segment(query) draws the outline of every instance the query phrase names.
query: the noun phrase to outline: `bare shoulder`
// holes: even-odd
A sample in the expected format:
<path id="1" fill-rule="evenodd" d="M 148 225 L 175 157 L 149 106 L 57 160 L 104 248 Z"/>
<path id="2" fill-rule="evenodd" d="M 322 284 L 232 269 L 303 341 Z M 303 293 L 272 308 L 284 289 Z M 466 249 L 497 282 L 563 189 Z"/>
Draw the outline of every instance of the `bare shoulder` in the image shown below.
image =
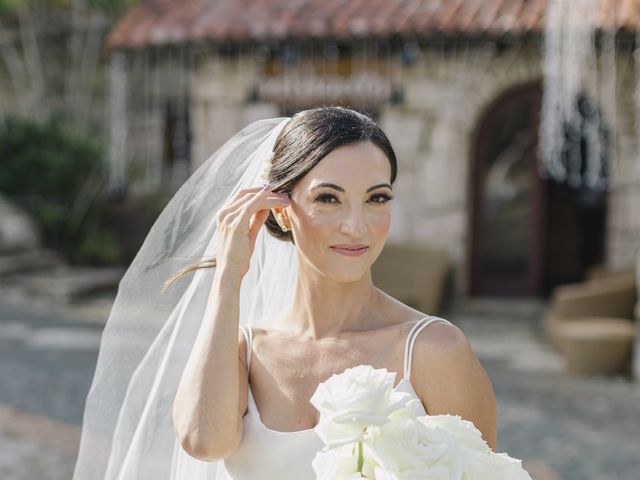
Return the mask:
<path id="1" fill-rule="evenodd" d="M 423 329 L 416 338 L 413 355 L 411 378 L 416 390 L 430 415 L 447 414 L 458 415 L 467 420 L 472 421 L 483 434 L 483 437 L 491 447 L 495 448 L 497 432 L 496 402 L 491 380 L 474 351 L 465 333 L 456 325 L 436 320 Z"/>
<path id="2" fill-rule="evenodd" d="M 412 376 L 418 383 L 429 378 L 432 382 L 441 377 L 445 378 L 455 371 L 457 375 L 468 374 L 468 366 L 477 359 L 469 341 L 463 331 L 455 324 L 443 321 L 433 321 L 421 330 L 415 338 L 414 348 L 412 356 Z"/>
<path id="3" fill-rule="evenodd" d="M 422 380 L 430 386 L 424 385 L 425 389 L 432 391 L 440 389 L 441 385 L 433 385 L 441 381 L 450 385 L 452 380 L 467 382 L 474 380 L 474 376 L 482 376 L 486 374 L 465 333 L 456 324 L 440 321 L 434 321 L 422 330 L 415 340 L 412 364 L 412 370 L 419 384 Z"/>
<path id="4" fill-rule="evenodd" d="M 423 333 L 419 334 L 416 338 L 415 347 L 416 351 L 421 351 L 426 354 L 453 355 L 453 356 L 464 355 L 471 347 L 467 337 L 461 329 L 452 323 L 445 321 L 436 320 L 423 329 Z"/>

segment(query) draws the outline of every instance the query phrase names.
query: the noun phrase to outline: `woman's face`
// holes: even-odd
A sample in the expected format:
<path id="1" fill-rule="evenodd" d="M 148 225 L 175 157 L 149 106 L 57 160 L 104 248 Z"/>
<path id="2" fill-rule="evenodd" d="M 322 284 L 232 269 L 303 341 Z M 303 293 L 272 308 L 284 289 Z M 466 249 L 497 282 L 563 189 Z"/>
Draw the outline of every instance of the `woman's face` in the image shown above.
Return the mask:
<path id="1" fill-rule="evenodd" d="M 384 152 L 372 142 L 365 141 L 339 147 L 328 154 L 296 184 L 291 193 L 291 203 L 283 209 L 277 209 L 285 214 L 276 215 L 278 220 L 291 228 L 298 251 L 307 264 L 320 273 L 337 281 L 354 281 L 360 279 L 370 268 L 382 250 L 390 229 L 392 188 L 390 184 L 391 166 Z M 336 246 L 366 246 L 361 255 L 348 255 L 340 251 Z"/>

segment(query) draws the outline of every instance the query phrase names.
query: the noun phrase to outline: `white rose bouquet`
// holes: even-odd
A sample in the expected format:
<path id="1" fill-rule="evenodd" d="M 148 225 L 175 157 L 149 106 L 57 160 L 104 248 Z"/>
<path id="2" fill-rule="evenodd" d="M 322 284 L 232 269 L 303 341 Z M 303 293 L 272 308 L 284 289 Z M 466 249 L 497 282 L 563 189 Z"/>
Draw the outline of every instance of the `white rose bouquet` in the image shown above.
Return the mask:
<path id="1" fill-rule="evenodd" d="M 407 393 L 394 391 L 393 386 L 396 373 L 366 365 L 361 365 L 332 376 L 319 386 L 309 401 L 320 411 L 320 421 L 314 429 L 326 445 L 314 457 L 312 464 L 317 480 L 348 480 L 365 478 L 379 480 L 399 480 L 412 479 L 435 480 L 531 480 L 529 474 L 522 468 L 521 461 L 502 453 L 493 453 L 473 423 L 455 415 L 420 415 L 420 401 Z"/>

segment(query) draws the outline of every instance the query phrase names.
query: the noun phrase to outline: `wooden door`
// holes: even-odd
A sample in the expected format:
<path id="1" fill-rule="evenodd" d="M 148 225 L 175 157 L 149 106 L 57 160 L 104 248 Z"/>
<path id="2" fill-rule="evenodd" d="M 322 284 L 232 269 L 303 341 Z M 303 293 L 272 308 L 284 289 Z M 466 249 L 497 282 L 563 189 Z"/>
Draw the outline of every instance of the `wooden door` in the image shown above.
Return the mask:
<path id="1" fill-rule="evenodd" d="M 541 293 L 541 270 L 544 239 L 544 185 L 537 172 L 538 131 L 541 97 L 540 84 L 529 84 L 505 92 L 490 106 L 480 120 L 476 130 L 473 144 L 470 183 L 472 201 L 470 207 L 471 212 L 470 293 L 482 295 L 537 295 Z"/>

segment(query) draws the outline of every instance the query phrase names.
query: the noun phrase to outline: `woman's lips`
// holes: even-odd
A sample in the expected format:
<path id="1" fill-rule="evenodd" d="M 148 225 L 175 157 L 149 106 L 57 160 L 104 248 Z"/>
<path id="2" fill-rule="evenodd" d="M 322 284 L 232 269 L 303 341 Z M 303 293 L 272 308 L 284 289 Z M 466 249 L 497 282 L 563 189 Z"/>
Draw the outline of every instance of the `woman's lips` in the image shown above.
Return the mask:
<path id="1" fill-rule="evenodd" d="M 331 248 L 337 252 L 344 255 L 351 256 L 359 256 L 365 253 L 368 249 L 368 247 L 357 248 L 353 249 L 352 248 L 336 247 L 332 246 Z"/>

